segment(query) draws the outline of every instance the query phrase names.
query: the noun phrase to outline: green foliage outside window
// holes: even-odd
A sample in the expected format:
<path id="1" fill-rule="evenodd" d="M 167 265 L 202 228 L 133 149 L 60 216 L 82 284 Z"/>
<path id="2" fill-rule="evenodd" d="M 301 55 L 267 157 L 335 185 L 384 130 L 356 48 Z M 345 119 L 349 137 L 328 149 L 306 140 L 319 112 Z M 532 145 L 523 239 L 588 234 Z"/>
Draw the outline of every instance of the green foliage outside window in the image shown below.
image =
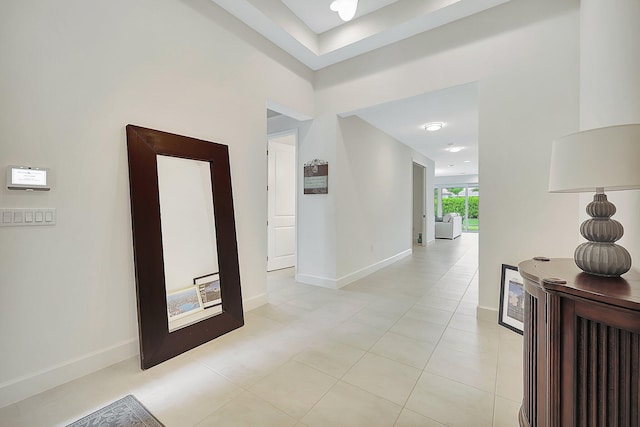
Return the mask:
<path id="1" fill-rule="evenodd" d="M 442 198 L 442 215 L 449 213 L 456 212 L 464 217 L 465 213 L 465 197 L 451 197 L 447 198 Z M 469 196 L 468 199 L 469 206 L 468 215 L 469 218 L 478 218 L 479 206 L 479 196 Z"/>
<path id="2" fill-rule="evenodd" d="M 453 194 L 457 197 L 460 196 L 458 195 L 464 191 L 464 188 L 460 187 L 455 187 L 453 188 L 447 188 L 448 192 L 452 193 Z"/>

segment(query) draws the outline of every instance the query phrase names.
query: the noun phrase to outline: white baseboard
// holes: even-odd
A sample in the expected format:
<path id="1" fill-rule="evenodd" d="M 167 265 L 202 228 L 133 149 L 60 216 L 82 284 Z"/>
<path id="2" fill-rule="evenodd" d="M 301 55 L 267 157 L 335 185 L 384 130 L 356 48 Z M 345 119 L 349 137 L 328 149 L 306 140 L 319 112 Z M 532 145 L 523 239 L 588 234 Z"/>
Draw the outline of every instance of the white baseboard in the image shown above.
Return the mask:
<path id="1" fill-rule="evenodd" d="M 60 385 L 115 364 L 139 354 L 138 338 L 119 343 L 105 349 L 99 350 L 22 377 L 11 380 L 0 384 L 0 408 L 1 408 Z"/>
<path id="2" fill-rule="evenodd" d="M 29 397 L 125 360 L 139 354 L 138 339 L 132 339 L 114 345 L 105 349 L 99 350 L 22 377 L 10 380 L 0 384 L 0 408 L 4 407 Z M 368 275 L 412 253 L 412 249 L 408 250 L 338 279 L 332 279 L 308 275 L 296 274 L 296 281 L 303 283 L 335 289 L 340 288 L 352 282 Z M 267 293 L 243 300 L 244 311 L 249 311 L 268 303 Z"/>
<path id="3" fill-rule="evenodd" d="M 10 380 L 0 384 L 0 408 L 4 407 L 55 387 L 125 360 L 139 354 L 138 338 L 116 344 L 108 348 L 96 351 L 25 376 Z M 244 311 L 249 311 L 267 303 L 267 293 L 243 300 Z"/>
<path id="4" fill-rule="evenodd" d="M 328 288 L 333 289 L 338 289 L 336 280 L 328 278 L 310 275 L 300 274 L 296 274 L 295 279 L 298 282 L 306 284 Z"/>
<path id="5" fill-rule="evenodd" d="M 257 296 L 243 300 L 243 311 L 250 311 L 268 303 L 268 298 L 266 292 Z"/>
<path id="6" fill-rule="evenodd" d="M 412 254 L 413 249 L 411 248 L 406 250 L 388 258 L 378 262 L 369 266 L 347 275 L 343 276 L 337 280 L 337 287 L 340 288 L 346 285 L 369 275 L 403 258 Z"/>
<path id="7" fill-rule="evenodd" d="M 295 278 L 297 282 L 323 287 L 333 289 L 339 289 L 353 282 L 369 275 L 413 253 L 411 248 L 400 253 L 383 260 L 359 270 L 336 279 L 332 279 L 323 277 L 301 274 L 297 274 Z"/>
<path id="8" fill-rule="evenodd" d="M 498 310 L 493 308 L 483 307 L 478 305 L 476 311 L 476 315 L 477 319 L 484 321 L 490 322 L 497 323 L 498 319 Z"/>

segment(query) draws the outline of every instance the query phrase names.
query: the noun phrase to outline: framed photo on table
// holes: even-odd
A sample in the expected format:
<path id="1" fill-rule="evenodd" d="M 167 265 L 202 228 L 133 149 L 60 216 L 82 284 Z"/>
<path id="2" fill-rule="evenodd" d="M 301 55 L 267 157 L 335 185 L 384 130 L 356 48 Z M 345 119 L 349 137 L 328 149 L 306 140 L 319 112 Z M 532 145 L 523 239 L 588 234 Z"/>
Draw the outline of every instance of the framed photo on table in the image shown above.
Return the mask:
<path id="1" fill-rule="evenodd" d="M 498 323 L 507 328 L 522 335 L 524 328 L 524 284 L 517 267 L 502 264 L 499 315 Z"/>

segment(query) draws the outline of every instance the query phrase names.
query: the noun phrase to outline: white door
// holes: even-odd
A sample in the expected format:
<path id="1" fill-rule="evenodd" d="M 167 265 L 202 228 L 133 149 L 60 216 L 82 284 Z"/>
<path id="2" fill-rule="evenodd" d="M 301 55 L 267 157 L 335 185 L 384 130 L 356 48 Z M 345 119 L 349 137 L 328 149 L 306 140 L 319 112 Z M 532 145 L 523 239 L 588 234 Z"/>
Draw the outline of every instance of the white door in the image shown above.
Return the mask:
<path id="1" fill-rule="evenodd" d="M 268 255 L 267 270 L 270 271 L 294 266 L 296 257 L 296 219 L 295 215 L 296 199 L 295 187 L 296 167 L 296 133 L 291 133 L 284 135 L 269 137 L 268 144 L 268 222 L 267 226 L 268 236 Z"/>

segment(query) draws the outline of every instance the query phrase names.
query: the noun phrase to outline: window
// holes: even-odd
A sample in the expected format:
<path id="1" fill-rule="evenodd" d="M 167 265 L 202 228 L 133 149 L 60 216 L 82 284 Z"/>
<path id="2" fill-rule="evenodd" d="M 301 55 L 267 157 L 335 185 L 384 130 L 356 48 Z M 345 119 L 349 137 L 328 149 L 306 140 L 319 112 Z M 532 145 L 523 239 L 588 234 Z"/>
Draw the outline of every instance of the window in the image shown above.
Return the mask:
<path id="1" fill-rule="evenodd" d="M 463 217 L 463 231 L 472 232 L 479 232 L 479 188 L 477 184 L 459 184 L 457 185 L 441 186 L 434 188 L 434 209 L 436 216 L 441 217 L 449 213 L 455 212 Z"/>

